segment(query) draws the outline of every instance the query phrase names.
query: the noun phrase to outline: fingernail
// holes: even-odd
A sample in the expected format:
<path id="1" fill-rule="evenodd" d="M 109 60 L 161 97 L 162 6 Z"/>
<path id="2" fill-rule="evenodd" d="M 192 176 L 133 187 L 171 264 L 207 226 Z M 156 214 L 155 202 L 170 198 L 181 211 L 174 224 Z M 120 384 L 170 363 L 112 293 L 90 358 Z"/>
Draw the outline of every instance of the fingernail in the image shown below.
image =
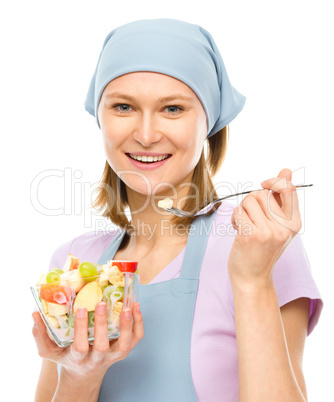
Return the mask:
<path id="1" fill-rule="evenodd" d="M 100 303 L 102 304 L 98 304 L 96 307 L 95 312 L 100 315 L 101 315 L 105 314 L 106 310 L 106 304 L 104 303 Z"/>
<path id="2" fill-rule="evenodd" d="M 140 304 L 138 303 L 136 307 L 137 312 L 140 312 Z"/>
<path id="3" fill-rule="evenodd" d="M 263 181 L 262 183 L 261 181 L 261 186 L 264 186 L 266 182 L 267 181 Z"/>
<path id="4" fill-rule="evenodd" d="M 125 311 L 124 312 L 123 315 L 124 313 L 124 318 L 128 320 L 132 319 L 131 318 L 131 310 L 127 308 L 123 310 Z"/>
<path id="5" fill-rule="evenodd" d="M 84 318 L 86 313 L 86 309 L 84 307 L 80 307 L 77 312 L 78 317 L 80 318 Z"/>

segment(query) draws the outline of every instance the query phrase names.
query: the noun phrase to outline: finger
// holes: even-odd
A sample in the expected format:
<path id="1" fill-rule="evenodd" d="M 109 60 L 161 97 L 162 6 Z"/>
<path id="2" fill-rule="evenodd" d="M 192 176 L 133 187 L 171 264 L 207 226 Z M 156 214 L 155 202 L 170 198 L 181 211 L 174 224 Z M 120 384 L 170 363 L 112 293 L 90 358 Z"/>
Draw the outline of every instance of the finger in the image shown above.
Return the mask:
<path id="1" fill-rule="evenodd" d="M 138 303 L 134 303 L 133 308 L 133 315 L 134 321 L 132 331 L 133 333 L 132 348 L 143 338 L 144 334 L 143 318 L 140 309 L 140 304 Z"/>
<path id="2" fill-rule="evenodd" d="M 242 202 L 242 205 L 248 216 L 254 225 L 259 229 L 268 229 L 268 218 L 266 213 L 267 212 L 263 210 L 263 206 L 259 204 L 259 201 L 253 193 L 251 193 L 247 196 L 246 196 Z"/>
<path id="3" fill-rule="evenodd" d="M 51 353 L 57 346 L 48 336 L 46 327 L 38 311 L 34 311 L 32 315 L 34 322 L 34 326 L 32 330 L 32 333 L 36 343 L 39 355 L 42 357 L 47 357 L 51 355 Z"/>
<path id="4" fill-rule="evenodd" d="M 277 220 L 277 217 L 282 218 L 286 217 L 280 206 L 275 198 L 273 193 L 270 190 L 266 189 L 265 190 L 255 191 L 250 193 L 249 195 L 252 195 L 258 202 L 268 220 L 272 222 Z"/>
<path id="5" fill-rule="evenodd" d="M 133 333 L 132 332 L 132 318 L 131 309 L 127 307 L 121 311 L 120 318 L 120 334 L 116 344 L 112 345 L 117 347 L 117 350 L 121 353 L 122 357 L 126 356 L 131 350 Z"/>
<path id="6" fill-rule="evenodd" d="M 281 209 L 286 217 L 291 220 L 295 216 L 299 216 L 299 207 L 298 198 L 295 186 L 289 181 L 284 177 L 279 178 L 275 178 L 267 180 L 261 183 L 263 187 L 271 190 L 279 194 L 279 197 L 281 205 Z"/>
<path id="7" fill-rule="evenodd" d="M 272 189 L 272 188 L 268 188 L 268 183 L 267 183 L 269 180 L 274 182 L 275 183 L 276 181 L 277 190 L 281 187 L 283 188 L 281 189 L 287 188 L 287 183 L 283 180 L 283 181 L 279 179 L 286 179 L 286 180 L 291 182 L 292 178 L 292 171 L 289 169 L 285 168 L 280 171 L 277 178 L 273 178 L 265 181 L 260 184 L 265 188 Z M 273 192 L 274 196 L 279 206 L 282 207 L 282 204 L 280 196 L 278 192 Z M 273 183 L 269 183 L 271 187 L 272 187 Z"/>
<path id="8" fill-rule="evenodd" d="M 108 351 L 109 347 L 108 329 L 107 316 L 107 305 L 105 302 L 101 302 L 96 305 L 94 319 L 94 334 L 93 351 L 99 353 L 103 354 Z"/>
<path id="9" fill-rule="evenodd" d="M 285 168 L 281 170 L 278 175 L 277 178 L 272 178 L 275 179 L 283 178 L 285 177 L 287 181 L 290 181 L 291 183 L 292 177 L 292 173 L 291 169 Z M 266 180 L 261 183 L 262 184 L 264 183 L 268 180 Z M 271 180 L 270 178 L 269 180 Z"/>
<path id="10" fill-rule="evenodd" d="M 232 217 L 231 221 L 234 228 L 237 232 L 236 234 L 239 236 L 246 233 L 252 233 L 252 230 L 253 224 L 244 208 L 243 208 L 241 204 L 239 206 L 235 208 Z"/>
<path id="11" fill-rule="evenodd" d="M 73 342 L 71 346 L 72 351 L 77 354 L 76 358 L 81 358 L 84 357 L 80 355 L 85 354 L 89 351 L 88 332 L 88 315 L 86 307 L 80 307 L 76 312 L 75 317 Z"/>

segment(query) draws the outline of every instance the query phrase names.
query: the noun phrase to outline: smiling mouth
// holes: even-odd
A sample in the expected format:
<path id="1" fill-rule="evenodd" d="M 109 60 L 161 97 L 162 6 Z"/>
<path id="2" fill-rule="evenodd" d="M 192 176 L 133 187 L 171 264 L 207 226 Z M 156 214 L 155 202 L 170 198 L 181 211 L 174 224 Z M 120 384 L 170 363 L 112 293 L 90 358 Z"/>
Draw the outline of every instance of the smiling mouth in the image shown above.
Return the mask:
<path id="1" fill-rule="evenodd" d="M 169 154 L 165 154 L 160 156 L 141 156 L 128 153 L 125 154 L 132 159 L 137 161 L 138 162 L 146 163 L 147 164 L 151 164 L 155 163 L 160 162 L 169 158 L 173 155 Z"/>

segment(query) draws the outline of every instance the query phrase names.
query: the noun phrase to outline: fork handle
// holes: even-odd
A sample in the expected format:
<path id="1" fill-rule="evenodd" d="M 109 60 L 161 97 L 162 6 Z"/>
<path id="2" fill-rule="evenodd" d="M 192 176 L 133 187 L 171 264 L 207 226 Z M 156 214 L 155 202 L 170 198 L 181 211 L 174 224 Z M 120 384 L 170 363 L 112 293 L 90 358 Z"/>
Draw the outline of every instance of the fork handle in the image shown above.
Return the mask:
<path id="1" fill-rule="evenodd" d="M 223 197 L 216 200 L 215 199 L 215 203 L 223 200 L 228 198 L 236 196 L 250 193 L 254 191 L 257 191 L 266 190 L 262 188 L 258 190 L 251 190 L 243 192 L 233 194 L 226 196 Z M 296 188 L 307 187 L 313 186 L 313 184 L 300 184 L 302 185 L 297 185 L 295 186 Z"/>

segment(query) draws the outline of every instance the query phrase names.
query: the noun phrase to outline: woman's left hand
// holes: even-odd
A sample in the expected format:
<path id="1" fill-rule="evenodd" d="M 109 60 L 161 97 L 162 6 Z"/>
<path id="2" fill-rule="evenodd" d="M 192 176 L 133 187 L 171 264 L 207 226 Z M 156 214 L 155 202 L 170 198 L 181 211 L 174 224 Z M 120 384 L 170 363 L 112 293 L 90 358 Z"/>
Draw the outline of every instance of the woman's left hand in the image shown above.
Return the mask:
<path id="1" fill-rule="evenodd" d="M 265 190 L 251 192 L 247 195 L 239 206 L 235 208 L 232 217 L 232 224 L 236 232 L 235 239 L 228 259 L 228 269 L 231 280 L 245 285 L 266 286 L 272 284 L 272 272 L 277 261 L 291 241 L 301 228 L 302 224 L 299 209 L 296 187 L 291 183 L 292 173 L 290 169 L 283 169 L 276 178 L 272 178 L 260 183 Z"/>

